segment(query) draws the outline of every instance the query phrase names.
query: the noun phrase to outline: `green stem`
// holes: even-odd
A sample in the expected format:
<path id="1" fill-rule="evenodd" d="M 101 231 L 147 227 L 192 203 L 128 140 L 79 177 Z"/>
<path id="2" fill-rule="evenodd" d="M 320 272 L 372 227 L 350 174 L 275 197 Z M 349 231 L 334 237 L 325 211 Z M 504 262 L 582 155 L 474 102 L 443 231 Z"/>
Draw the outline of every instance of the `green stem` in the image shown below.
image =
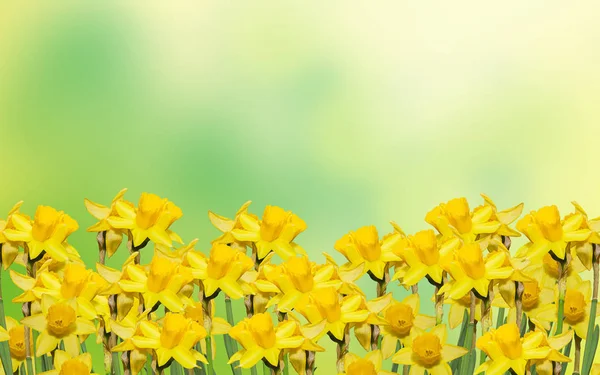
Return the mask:
<path id="1" fill-rule="evenodd" d="M 566 290 L 566 277 L 567 265 L 565 260 L 561 261 L 558 261 L 559 274 L 558 283 L 558 291 L 559 295 L 558 306 L 557 322 L 556 326 L 555 335 L 558 335 L 562 333 L 563 324 L 564 316 L 564 302 Z"/>
<path id="2" fill-rule="evenodd" d="M 598 344 L 593 342 L 594 331 L 596 324 L 596 318 L 598 293 L 600 278 L 599 272 L 600 264 L 600 255 L 599 253 L 600 249 L 597 245 L 593 245 L 593 290 L 590 310 L 589 321 L 587 329 L 586 342 L 584 347 L 583 366 L 582 371 L 583 373 L 590 372 L 595 355 L 595 345 Z"/>
<path id="3" fill-rule="evenodd" d="M 465 347 L 465 341 L 467 329 L 468 328 L 469 316 L 468 312 L 465 310 L 458 340 L 457 345 L 461 347 Z M 453 360 L 452 360 L 450 364 L 452 372 L 452 374 L 454 374 L 458 372 L 458 368 L 461 363 L 462 359 L 463 358 L 457 358 Z"/>
<path id="4" fill-rule="evenodd" d="M 499 308 L 498 311 L 498 315 L 497 319 L 496 328 L 501 327 L 499 326 L 503 325 L 504 318 L 505 312 L 505 308 Z"/>
<path id="5" fill-rule="evenodd" d="M 571 356 L 570 355 L 572 343 L 572 341 L 567 344 L 568 345 L 564 348 L 564 352 L 563 354 L 567 357 Z M 568 362 L 561 365 L 561 370 L 560 374 L 563 375 L 565 375 L 568 366 Z"/>
<path id="6" fill-rule="evenodd" d="M 231 338 L 228 334 L 223 335 L 228 358 L 231 358 L 238 350 L 237 342 Z M 231 326 L 235 326 L 235 321 L 233 313 L 232 302 L 229 296 L 225 295 L 226 318 L 228 322 Z M 239 368 L 239 361 L 236 361 L 230 364 L 233 375 L 242 375 L 241 368 Z"/>
<path id="7" fill-rule="evenodd" d="M 0 343 L 0 356 L 2 364 L 5 374 L 9 375 L 13 373 L 12 364 L 9 347 L 8 341 L 3 341 L 5 342 Z M 6 323 L 4 306 L 4 302 L 2 292 L 2 279 L 1 277 L 3 272 L 1 254 L 2 248 L 0 244 L 0 325 L 4 328 L 6 328 Z"/>
<path id="8" fill-rule="evenodd" d="M 183 369 L 180 363 L 176 361 L 173 361 L 171 365 L 169 366 L 171 375 L 183 375 Z"/>
<path id="9" fill-rule="evenodd" d="M 469 323 L 467 327 L 465 342 L 465 346 L 469 351 L 466 355 L 462 357 L 460 369 L 460 374 L 465 375 L 472 374 L 474 371 L 469 371 L 470 367 L 475 364 L 474 336 L 476 327 L 475 321 L 475 317 L 476 297 L 473 291 L 471 291 L 471 301 L 469 313 Z"/>
<path id="10" fill-rule="evenodd" d="M 393 363 L 392 365 L 391 372 L 396 373 L 398 372 L 399 364 L 397 363 Z M 399 340 L 396 345 L 396 352 L 397 352 L 401 349 L 401 345 Z"/>
<path id="11" fill-rule="evenodd" d="M 210 334 L 208 334 L 205 340 L 206 340 L 207 358 L 208 363 L 207 367 L 208 367 L 207 371 L 208 375 L 213 375 L 213 369 L 214 363 L 213 365 L 212 350 L 212 342 Z"/>

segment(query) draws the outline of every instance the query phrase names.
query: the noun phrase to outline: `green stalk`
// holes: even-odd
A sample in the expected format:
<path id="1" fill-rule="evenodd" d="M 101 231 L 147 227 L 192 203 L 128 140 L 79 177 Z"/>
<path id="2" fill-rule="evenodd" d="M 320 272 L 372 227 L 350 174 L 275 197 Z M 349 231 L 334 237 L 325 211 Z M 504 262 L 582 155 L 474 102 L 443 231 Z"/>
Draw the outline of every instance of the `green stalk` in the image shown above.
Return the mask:
<path id="1" fill-rule="evenodd" d="M 498 315 L 496 324 L 496 328 L 501 327 L 499 326 L 503 325 L 505 312 L 505 308 L 499 308 L 498 311 Z"/>
<path id="2" fill-rule="evenodd" d="M 466 336 L 467 326 L 468 328 L 469 315 L 465 309 L 462 325 L 461 323 L 461 328 L 457 344 L 457 346 L 464 347 L 465 340 Z M 457 373 L 458 367 L 460 365 L 462 358 L 456 358 L 450 362 L 451 369 L 453 374 Z"/>
<path id="3" fill-rule="evenodd" d="M 45 366 L 45 362 L 44 362 L 42 357 L 41 356 L 39 357 L 34 357 L 34 361 L 35 365 L 36 373 L 41 371 L 45 371 L 43 369 Z M 33 333 L 33 342 L 36 343 L 37 341 L 37 337 L 39 336 L 39 332 L 38 332 L 34 330 Z"/>
<path id="4" fill-rule="evenodd" d="M 474 347 L 475 337 L 474 337 L 476 328 L 475 317 L 476 297 L 473 291 L 471 291 L 471 301 L 469 315 L 469 322 L 467 328 L 465 342 L 465 346 L 469 351 L 466 355 L 462 357 L 460 369 L 460 375 L 466 375 L 473 374 L 473 370 L 470 370 L 472 365 L 474 369 L 474 365 L 476 360 L 476 355 Z"/>
<path id="5" fill-rule="evenodd" d="M 556 328 L 555 335 L 558 335 L 562 333 L 563 324 L 564 316 L 564 302 L 566 290 L 566 281 L 567 263 L 567 259 L 562 261 L 558 261 L 559 274 L 558 283 L 559 300 L 558 301 L 558 312 Z"/>
<path id="6" fill-rule="evenodd" d="M 593 245 L 593 290 L 590 310 L 589 321 L 587 329 L 587 338 L 584 349 L 583 366 L 582 370 L 584 374 L 588 374 L 584 371 L 591 371 L 591 367 L 595 356 L 595 350 L 593 347 L 597 346 L 597 341 L 592 340 L 596 321 L 597 303 L 598 298 L 599 280 L 600 257 L 598 245 Z"/>
<path id="7" fill-rule="evenodd" d="M 197 365 L 193 370 L 193 374 L 196 375 L 206 375 L 206 370 L 204 362 L 200 361 L 197 361 Z M 195 348 L 196 351 L 200 352 L 200 343 L 196 343 Z"/>
<path id="8" fill-rule="evenodd" d="M 3 341 L 5 342 L 0 343 L 0 356 L 2 364 L 5 374 L 9 375 L 13 373 L 12 364 L 9 347 L 8 341 Z M 3 272 L 2 267 L 2 260 L 0 256 L 0 325 L 4 328 L 6 328 L 6 323 L 4 306 L 4 302 L 2 292 L 2 281 L 1 277 Z M 1 256 L 2 249 L 0 244 L 0 254 Z"/>
<path id="9" fill-rule="evenodd" d="M 581 355 L 581 338 L 579 338 L 576 334 L 574 338 L 575 346 L 575 347 L 574 370 L 573 375 L 580 375 Z"/>
<path id="10" fill-rule="evenodd" d="M 230 359 L 238 350 L 237 342 L 230 337 L 229 334 L 224 334 L 224 338 L 227 354 Z M 235 326 L 235 321 L 233 313 L 232 302 L 229 296 L 225 295 L 226 318 L 228 322 L 231 326 Z M 239 361 L 236 361 L 230 364 L 233 375 L 242 375 L 241 368 L 239 368 Z"/>
<path id="11" fill-rule="evenodd" d="M 170 366 L 169 365 L 171 375 L 183 375 L 183 368 L 179 362 L 175 361 L 174 360 Z"/>
<path id="12" fill-rule="evenodd" d="M 392 365 L 391 372 L 396 373 L 398 372 L 399 364 L 397 363 L 393 363 Z M 397 352 L 401 349 L 401 345 L 399 340 L 396 345 L 396 352 Z"/>
<path id="13" fill-rule="evenodd" d="M 208 375 L 213 375 L 213 369 L 214 363 L 213 365 L 212 350 L 212 342 L 210 334 L 206 336 L 206 341 L 207 357 L 206 355 L 208 362 L 207 368 L 208 367 L 207 371 Z"/>

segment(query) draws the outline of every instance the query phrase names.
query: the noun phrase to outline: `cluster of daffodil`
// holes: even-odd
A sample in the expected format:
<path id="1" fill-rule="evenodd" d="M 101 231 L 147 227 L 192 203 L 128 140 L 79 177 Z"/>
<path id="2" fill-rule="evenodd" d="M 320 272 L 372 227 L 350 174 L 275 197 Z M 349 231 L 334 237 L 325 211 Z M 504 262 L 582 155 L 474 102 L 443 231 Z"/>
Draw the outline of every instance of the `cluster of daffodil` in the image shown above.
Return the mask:
<path id="1" fill-rule="evenodd" d="M 485 194 L 483 204 L 471 210 L 466 198 L 453 199 L 430 210 L 424 221 L 432 227 L 408 236 L 394 221 L 390 233 L 380 236 L 375 226 L 364 226 L 341 237 L 333 246 L 348 262 L 340 265 L 326 252 L 324 265 L 311 261 L 295 238 L 307 228 L 305 222 L 293 213 L 276 206 L 267 206 L 261 217 L 249 212 L 249 201 L 231 219 L 209 212 L 209 220 L 222 234 L 211 242 L 209 252 L 196 251 L 197 239 L 186 244 L 170 227 L 183 216 L 181 209 L 167 199 L 143 192 L 137 205 L 124 199 L 124 189 L 106 206 L 85 199 L 86 210 L 98 221 L 87 230 L 95 233 L 100 256 L 94 270 L 87 267 L 68 238 L 78 227 L 77 222 L 64 212 L 40 205 L 32 218 L 21 212 L 19 202 L 0 223 L 0 245 L 2 270 L 22 292 L 11 301 L 22 305 L 23 318 L 6 317 L 0 288 L 0 370 L 5 374 L 87 375 L 95 372 L 85 343 L 95 342 L 104 348 L 105 374 L 165 373 L 215 375 L 216 337 L 222 337 L 233 375 L 247 368 L 255 375 L 260 362 L 266 374 L 287 375 L 292 367 L 299 375 L 315 375 L 317 354 L 324 351 L 322 339 L 334 342 L 337 373 L 351 375 L 402 374 L 565 374 L 570 365 L 574 374 L 600 373 L 594 362 L 600 328 L 596 323 L 600 260 L 600 218 L 591 220 L 576 202 L 573 212 L 561 218 L 557 206 L 547 206 L 522 216 L 523 203 L 501 212 Z M 111 268 L 105 263 L 125 243 L 130 255 L 119 268 Z M 370 300 L 356 282 L 366 274 L 373 281 L 376 297 Z M 246 318 L 238 322 L 234 319 L 232 300 L 244 301 Z M 524 235 L 528 242 L 511 254 L 512 238 Z M 353 336 L 366 353 L 363 357 L 350 352 Z M 433 286 L 432 298 L 419 291 L 419 284 Z M 405 297 L 394 298 L 390 286 L 397 283 Z M 225 301 L 225 311 L 217 313 L 215 300 L 220 296 Z M 433 316 L 420 314 L 422 304 L 432 306 Z M 449 330 L 456 330 L 457 345 L 448 344 Z M 141 252 L 148 254 L 149 264 L 141 264 Z M 391 369 L 383 371 L 384 361 L 391 359 Z M 20 273 L 12 269 L 13 264 L 24 268 Z M 335 356 L 318 355 L 322 362 Z"/>

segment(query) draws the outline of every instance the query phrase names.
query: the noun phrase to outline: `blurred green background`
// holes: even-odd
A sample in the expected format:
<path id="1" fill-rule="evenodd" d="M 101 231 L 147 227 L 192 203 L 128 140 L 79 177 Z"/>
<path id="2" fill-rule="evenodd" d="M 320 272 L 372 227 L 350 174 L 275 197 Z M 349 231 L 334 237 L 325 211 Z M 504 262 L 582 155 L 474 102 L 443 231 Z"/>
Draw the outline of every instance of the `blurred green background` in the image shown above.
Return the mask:
<path id="1" fill-rule="evenodd" d="M 532 0 L 492 4 L 474 1 L 445 3 L 385 1 L 374 3 L 335 1 L 315 5 L 290 1 L 168 3 L 2 4 L 0 8 L 0 121 L 1 179 L 0 212 L 7 212 L 17 200 L 25 200 L 24 211 L 32 214 L 38 204 L 51 205 L 72 215 L 81 225 L 71 240 L 91 267 L 97 259 L 95 237 L 84 229 L 95 222 L 82 205 L 85 197 L 106 204 L 122 187 L 129 187 L 128 199 L 136 201 L 143 190 L 167 197 L 183 208 L 184 216 L 173 228 L 187 241 L 199 237 L 202 250 L 217 233 L 206 218 L 209 209 L 230 217 L 245 200 L 253 200 L 252 211 L 260 215 L 265 204 L 279 205 L 300 215 L 309 227 L 298 239 L 315 261 L 323 262 L 322 251 L 332 252 L 333 242 L 349 230 L 375 223 L 383 234 L 392 228 L 386 223 L 393 219 L 409 232 L 425 228 L 424 214 L 438 202 L 465 195 L 473 206 L 480 203 L 479 192 L 487 193 L 503 208 L 524 201 L 527 210 L 554 203 L 566 211 L 571 200 L 580 201 L 592 216 L 600 214 L 597 168 L 600 105 L 600 28 L 597 19 L 600 3 L 589 1 L 573 3 Z M 326 343 L 329 353 L 317 356 L 318 371 L 335 371 L 335 350 Z M 229 371 L 221 353 L 217 370 L 220 375 Z M 18 292 L 3 279 L 8 300 Z M 95 365 L 102 369 L 102 355 L 95 347 Z M 109 262 L 116 267 L 124 257 L 124 250 Z M 18 317 L 19 306 L 8 306 L 8 313 Z M 365 278 L 360 283 L 374 291 L 374 285 Z"/>

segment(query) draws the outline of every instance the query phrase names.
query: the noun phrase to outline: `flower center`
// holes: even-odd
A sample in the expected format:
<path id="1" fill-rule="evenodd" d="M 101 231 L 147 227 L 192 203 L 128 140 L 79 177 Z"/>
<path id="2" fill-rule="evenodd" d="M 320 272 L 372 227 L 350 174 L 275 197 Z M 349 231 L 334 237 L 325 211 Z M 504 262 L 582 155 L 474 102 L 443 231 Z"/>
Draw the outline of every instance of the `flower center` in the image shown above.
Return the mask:
<path id="1" fill-rule="evenodd" d="M 322 288 L 315 289 L 312 293 L 312 298 L 314 302 L 317 306 L 322 316 L 326 318 L 328 322 L 332 323 L 340 320 L 341 316 L 341 308 L 337 291 L 332 287 Z"/>
<path id="2" fill-rule="evenodd" d="M 25 359 L 26 355 L 24 328 L 23 326 L 16 326 L 9 331 L 9 347 L 11 355 L 14 358 L 21 361 Z"/>
<path id="3" fill-rule="evenodd" d="M 266 206 L 263 215 L 260 230 L 261 238 L 266 241 L 271 242 L 278 238 L 287 221 L 290 214 L 281 208 L 277 206 Z"/>
<path id="4" fill-rule="evenodd" d="M 414 356 L 416 356 L 417 362 L 425 367 L 430 367 L 438 363 L 441 358 L 442 345 L 439 338 L 435 335 L 431 333 L 425 333 L 418 336 L 413 340 L 412 349 Z"/>
<path id="5" fill-rule="evenodd" d="M 67 335 L 75 328 L 76 316 L 76 311 L 70 306 L 64 303 L 57 303 L 49 307 L 46 318 L 48 331 L 55 337 L 62 337 Z"/>
<path id="6" fill-rule="evenodd" d="M 387 322 L 391 325 L 393 332 L 402 337 L 408 335 L 413 325 L 414 317 L 413 313 L 413 309 L 408 305 L 403 303 L 393 303 L 385 312 L 385 318 Z"/>
<path id="7" fill-rule="evenodd" d="M 151 292 L 158 293 L 162 291 L 167 287 L 168 283 L 175 271 L 177 264 L 163 257 L 154 256 L 151 262 L 150 267 L 149 275 L 147 281 L 147 287 Z"/>
<path id="8" fill-rule="evenodd" d="M 297 290 L 304 293 L 311 291 L 313 288 L 313 283 L 312 268 L 307 256 L 303 256 L 301 257 L 293 257 L 289 259 L 284 263 L 284 267 L 292 282 Z"/>
<path id="9" fill-rule="evenodd" d="M 36 240 L 42 242 L 48 240 L 52 235 L 60 219 L 60 213 L 55 209 L 51 207 L 47 206 L 39 206 L 36 211 L 34 218 L 34 222 L 32 228 L 32 237 Z"/>
<path id="10" fill-rule="evenodd" d="M 349 365 L 346 374 L 349 375 L 377 375 L 377 372 L 373 363 L 372 362 L 362 358 L 355 361 Z"/>
<path id="11" fill-rule="evenodd" d="M 217 244 L 211 249 L 207 267 L 207 273 L 210 278 L 216 279 L 220 279 L 224 277 L 227 273 L 235 259 L 236 255 L 238 251 L 224 244 Z"/>
<path id="12" fill-rule="evenodd" d="M 62 364 L 61 369 L 59 375 L 90 375 L 90 370 L 86 364 L 79 360 L 74 358 L 75 359 L 70 359 L 66 361 Z"/>
<path id="13" fill-rule="evenodd" d="M 466 244 L 459 250 L 458 255 L 458 260 L 460 264 L 465 272 L 470 278 L 475 280 L 482 279 L 485 275 L 485 264 L 483 259 L 483 255 L 479 244 L 475 243 L 469 243 L 471 244 Z"/>
<path id="14" fill-rule="evenodd" d="M 585 315 L 585 311 L 586 303 L 584 295 L 579 290 L 573 289 L 567 289 L 565 296 L 564 305 L 564 311 L 565 319 L 570 323 L 578 323 L 583 319 Z"/>
<path id="15" fill-rule="evenodd" d="M 163 325 L 160 338 L 161 346 L 168 349 L 172 349 L 176 347 L 181 341 L 186 332 L 189 328 L 190 321 L 180 314 L 167 313 L 164 318 Z"/>
<path id="16" fill-rule="evenodd" d="M 362 258 L 368 261 L 374 261 L 380 259 L 381 253 L 381 249 L 378 234 L 376 228 L 373 226 L 366 226 L 360 228 L 352 234 L 352 238 Z"/>
<path id="17" fill-rule="evenodd" d="M 162 199 L 158 196 L 154 194 L 142 193 L 138 204 L 138 208 L 136 216 L 136 223 L 139 228 L 143 229 L 147 229 L 153 226 L 157 221 L 166 202 L 166 200 Z"/>
<path id="18" fill-rule="evenodd" d="M 503 352 L 508 358 L 512 359 L 516 359 L 521 357 L 522 351 L 522 347 L 519 329 L 516 324 L 512 323 L 513 324 L 506 324 L 500 327 L 496 330 L 494 338 Z"/>
<path id="19" fill-rule="evenodd" d="M 69 263 L 65 268 L 64 275 L 64 279 L 61 285 L 61 293 L 64 298 L 68 299 L 79 296 L 86 285 L 86 282 L 90 273 L 86 268 L 78 264 L 73 263 Z"/>
<path id="20" fill-rule="evenodd" d="M 444 207 L 444 210 L 449 221 L 451 225 L 455 227 L 462 234 L 471 232 L 472 224 L 469 206 L 467 200 L 464 198 L 456 198 L 447 202 Z"/>
<path id="21" fill-rule="evenodd" d="M 555 205 L 547 206 L 542 208 L 535 213 L 535 219 L 541 230 L 545 238 L 551 242 L 555 242 L 561 240 L 563 233 L 560 216 L 558 209 Z"/>
<path id="22" fill-rule="evenodd" d="M 254 315 L 249 321 L 249 329 L 255 342 L 261 347 L 265 349 L 271 348 L 275 345 L 276 339 L 275 331 L 272 320 L 269 314 L 265 313 L 260 313 Z"/>
<path id="23" fill-rule="evenodd" d="M 536 306 L 538 302 L 540 291 L 541 291 L 539 287 L 537 282 L 523 282 L 524 290 L 522 296 L 522 303 L 524 308 L 528 310 Z"/>
<path id="24" fill-rule="evenodd" d="M 430 266 L 438 263 L 439 259 L 439 252 L 437 246 L 437 240 L 435 234 L 432 230 L 425 230 L 416 233 L 411 239 L 415 252 L 422 262 L 427 265 Z"/>

